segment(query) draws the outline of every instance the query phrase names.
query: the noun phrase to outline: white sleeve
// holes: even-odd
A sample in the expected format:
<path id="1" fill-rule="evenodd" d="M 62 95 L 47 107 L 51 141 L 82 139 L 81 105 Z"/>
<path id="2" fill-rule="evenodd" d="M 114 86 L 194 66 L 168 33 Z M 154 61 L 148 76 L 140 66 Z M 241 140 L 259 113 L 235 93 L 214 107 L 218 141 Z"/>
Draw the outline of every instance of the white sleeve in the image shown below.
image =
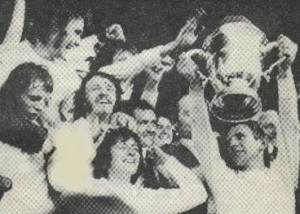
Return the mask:
<path id="1" fill-rule="evenodd" d="M 21 152 L 21 150 L 4 143 L 0 142 L 0 175 L 5 176 L 11 179 L 12 183 L 12 189 L 5 193 L 3 197 L 0 202 L 0 213 L 28 214 L 31 213 L 46 213 L 52 209 L 53 205 L 48 195 L 48 191 L 47 186 L 45 180 L 45 176 L 44 172 L 40 170 L 40 164 L 37 164 L 28 154 Z"/>
<path id="2" fill-rule="evenodd" d="M 286 72 L 286 76 L 282 77 L 278 79 L 279 108 L 279 116 L 280 126 L 278 129 L 278 136 L 277 140 L 278 150 L 278 156 L 274 164 L 280 167 L 280 170 L 286 179 L 287 182 L 292 182 L 294 187 L 296 187 L 298 180 L 299 160 L 300 156 L 299 151 L 299 142 L 300 138 L 298 114 L 297 101 L 297 94 L 293 77 L 291 69 Z"/>
<path id="3" fill-rule="evenodd" d="M 24 26 L 25 18 L 25 11 L 26 9 L 25 0 L 16 0 L 15 3 L 14 10 L 12 16 L 11 23 L 4 39 L 3 44 L 4 45 L 15 45 L 21 42 L 22 35 Z"/>
<path id="4" fill-rule="evenodd" d="M 96 153 L 92 144 L 93 139 L 83 126 L 66 123 L 52 133 L 50 141 L 52 146 L 55 150 L 49 159 L 47 169 L 48 177 L 50 185 L 56 190 L 66 195 L 81 194 L 85 194 L 92 197 L 97 196 L 106 196 L 111 195 L 111 187 L 106 179 L 93 179 L 93 171 L 91 163 Z"/>
<path id="5" fill-rule="evenodd" d="M 212 131 L 207 104 L 206 104 L 203 92 L 201 93 L 192 90 L 188 96 L 193 96 L 193 101 L 195 102 L 191 103 L 192 107 L 192 116 L 193 120 L 192 129 L 192 145 L 193 149 L 190 149 L 198 160 L 202 169 L 202 170 L 206 177 L 209 176 L 213 169 L 221 169 L 226 167 L 224 162 L 220 155 L 218 143 L 216 134 Z"/>
<path id="6" fill-rule="evenodd" d="M 158 89 L 158 83 L 157 86 L 151 89 L 149 87 L 148 89 L 146 84 L 146 87 L 144 89 L 143 94 L 142 92 L 141 100 L 145 100 L 146 101 L 154 108 L 156 108 L 156 106 L 159 94 Z"/>
<path id="7" fill-rule="evenodd" d="M 49 182 L 54 189 L 61 192 L 74 192 L 81 193 L 85 189 L 85 185 L 89 183 L 89 179 L 92 175 L 91 174 L 91 167 L 87 157 L 90 153 L 88 146 L 88 142 L 89 138 L 85 136 L 87 135 L 80 129 L 75 128 L 67 126 L 70 124 L 65 124 L 59 128 L 52 133 L 51 139 L 53 148 L 55 149 L 53 153 L 49 158 L 47 169 Z M 85 143 L 87 148 L 84 148 Z"/>
<path id="8" fill-rule="evenodd" d="M 99 71 L 100 72 L 106 73 L 111 75 L 118 79 L 126 79 L 131 78 L 137 75 L 147 68 L 150 65 L 156 60 L 160 58 L 160 55 L 162 51 L 163 46 L 159 46 L 148 50 L 145 50 L 138 54 L 134 56 L 130 57 L 124 61 L 116 62 L 110 65 L 106 66 L 100 68 Z"/>

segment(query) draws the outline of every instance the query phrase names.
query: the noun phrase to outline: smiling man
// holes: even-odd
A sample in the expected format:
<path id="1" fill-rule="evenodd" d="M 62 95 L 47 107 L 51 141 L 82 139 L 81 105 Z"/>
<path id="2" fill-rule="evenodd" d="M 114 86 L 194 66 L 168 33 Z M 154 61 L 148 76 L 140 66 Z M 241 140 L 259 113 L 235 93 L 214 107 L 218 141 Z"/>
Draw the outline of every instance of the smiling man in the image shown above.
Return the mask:
<path id="1" fill-rule="evenodd" d="M 150 104 L 143 100 L 130 100 L 121 102 L 119 106 L 116 109 L 116 111 L 119 111 L 129 115 L 135 118 L 137 123 L 137 133 L 141 143 L 142 147 L 142 153 L 144 161 L 145 167 L 145 178 L 143 181 L 143 186 L 150 188 L 157 189 L 161 187 L 165 187 L 166 178 L 160 173 L 154 165 L 153 159 L 155 155 L 151 152 L 151 148 L 156 145 L 159 146 L 156 138 L 157 130 L 157 116 L 154 109 Z"/>
<path id="2" fill-rule="evenodd" d="M 155 144 L 154 140 L 156 133 L 156 125 L 157 117 L 155 111 L 151 105 L 145 101 L 141 100 L 129 100 L 131 101 L 127 101 L 121 102 L 119 106 L 117 106 L 116 111 L 119 111 L 129 115 L 135 118 L 138 126 L 137 128 L 137 132 L 142 144 L 143 150 L 145 150 L 144 154 L 145 153 L 147 149 Z"/>
<path id="3" fill-rule="evenodd" d="M 278 91 L 278 115 L 260 111 L 256 117 L 242 121 L 232 122 L 219 121 L 211 124 L 212 119 L 203 93 L 203 80 L 195 75 L 195 70 L 190 69 L 188 74 L 192 76 L 189 96 L 193 96 L 192 111 L 192 139 L 195 155 L 199 161 L 201 167 L 197 173 L 206 181 L 208 190 L 210 194 L 208 201 L 208 213 L 295 213 L 295 190 L 298 184 L 299 154 L 299 123 L 297 115 L 297 96 L 291 67 L 299 47 L 285 36 L 281 35 L 276 42 L 268 44 L 278 50 L 278 58 L 286 57 L 284 61 L 278 65 L 277 83 Z M 194 67 L 190 63 L 187 67 Z M 200 51 L 200 55 L 204 53 Z"/>

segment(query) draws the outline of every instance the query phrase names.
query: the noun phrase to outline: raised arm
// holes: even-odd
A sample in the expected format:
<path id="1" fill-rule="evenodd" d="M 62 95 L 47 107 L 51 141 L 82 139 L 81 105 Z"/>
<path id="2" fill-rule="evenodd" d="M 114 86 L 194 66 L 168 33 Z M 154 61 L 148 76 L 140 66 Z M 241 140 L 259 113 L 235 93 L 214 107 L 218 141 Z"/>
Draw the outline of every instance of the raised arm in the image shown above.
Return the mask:
<path id="1" fill-rule="evenodd" d="M 279 73 L 277 76 L 278 83 L 279 105 L 279 117 L 280 125 L 282 136 L 278 136 L 278 161 L 285 175 L 287 180 L 293 182 L 294 187 L 296 187 L 298 179 L 299 159 L 299 136 L 300 138 L 299 127 L 298 113 L 297 102 L 297 94 L 293 77 L 291 66 L 295 58 L 297 51 L 298 46 L 288 38 L 281 35 L 278 39 L 279 57 L 286 57 L 286 59 L 279 67 Z"/>
<path id="2" fill-rule="evenodd" d="M 218 144 L 216 138 L 215 134 L 213 132 L 211 127 L 208 109 L 204 96 L 203 86 L 205 83 L 205 77 L 199 75 L 198 67 L 191 58 L 197 56 L 197 57 L 205 59 L 208 57 L 202 50 L 193 50 L 182 54 L 178 63 L 177 68 L 178 72 L 182 74 L 190 83 L 189 101 L 190 105 L 191 117 L 193 119 L 192 130 L 192 134 L 193 148 L 192 150 L 195 156 L 198 160 L 203 170 L 210 168 L 212 163 L 219 163 L 221 159 L 219 152 Z"/>
<path id="3" fill-rule="evenodd" d="M 147 77 L 146 84 L 143 91 L 141 98 L 141 100 L 145 100 L 155 108 L 156 106 L 159 93 L 158 89 L 159 85 L 164 73 L 169 72 L 173 67 L 175 62 L 174 61 L 170 56 L 166 56 L 159 62 L 158 62 L 150 68 L 149 67 L 150 71 L 147 72 L 148 76 Z"/>
<path id="4" fill-rule="evenodd" d="M 185 167 L 174 158 L 165 154 L 157 148 L 156 151 L 159 156 L 163 155 L 165 159 L 161 164 L 164 169 L 171 175 L 179 186 L 179 189 L 160 189 L 156 190 L 141 188 L 133 187 L 128 191 L 121 191 L 119 195 L 123 199 L 125 203 L 134 208 L 139 213 L 180 213 L 188 210 L 200 204 L 204 203 L 207 197 L 207 194 L 201 181 L 196 177 L 192 171 Z"/>
<path id="5" fill-rule="evenodd" d="M 115 183 L 103 178 L 98 180 L 93 178 L 89 166 L 87 156 L 83 151 L 89 153 L 88 142 L 89 138 L 82 130 L 79 135 L 75 133 L 66 126 L 54 134 L 55 149 L 48 167 L 48 178 L 53 188 L 67 196 L 72 195 L 83 194 L 90 197 L 107 196 L 115 196 L 119 198 L 129 206 L 141 213 L 178 213 L 192 208 L 206 200 L 207 195 L 201 182 L 191 171 L 183 166 L 174 158 L 168 156 L 158 149 L 156 153 L 160 158 L 158 164 L 163 165 L 170 173 L 179 185 L 180 189 L 168 190 L 153 190 L 145 189 L 126 184 Z"/>
<path id="6" fill-rule="evenodd" d="M 187 20 L 185 24 L 180 30 L 175 40 L 171 42 L 164 46 L 164 50 L 163 55 L 170 55 L 172 56 L 190 48 L 196 41 L 198 38 L 198 33 L 201 33 L 205 28 L 201 23 L 202 19 L 206 14 L 206 12 L 201 8 L 195 10 L 196 13 Z"/>
<path id="7" fill-rule="evenodd" d="M 14 10 L 12 16 L 11 23 L 7 31 L 5 38 L 4 37 L 3 45 L 13 45 L 18 44 L 21 40 L 24 26 L 25 16 L 25 0 L 16 0 L 15 3 Z"/>
<path id="8" fill-rule="evenodd" d="M 158 46 L 147 50 L 142 51 L 141 53 L 131 57 L 126 60 L 121 62 L 117 62 L 111 65 L 105 66 L 99 69 L 99 71 L 110 74 L 114 76 L 119 79 L 126 79 L 134 76 L 146 69 L 149 68 L 166 56 L 168 55 L 172 55 L 180 51 L 185 48 L 187 48 L 194 44 L 198 37 L 195 32 L 199 23 L 199 20 L 202 14 L 202 13 L 189 19 L 184 26 L 183 26 L 175 40 L 165 45 Z"/>

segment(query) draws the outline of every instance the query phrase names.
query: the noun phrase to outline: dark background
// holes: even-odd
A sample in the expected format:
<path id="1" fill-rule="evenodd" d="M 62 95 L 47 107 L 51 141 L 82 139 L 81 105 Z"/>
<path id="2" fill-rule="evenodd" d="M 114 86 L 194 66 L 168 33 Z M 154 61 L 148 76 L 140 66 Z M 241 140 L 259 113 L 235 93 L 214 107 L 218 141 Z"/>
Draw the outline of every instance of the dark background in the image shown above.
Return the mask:
<path id="1" fill-rule="evenodd" d="M 27 5 L 26 18 L 26 23 L 37 19 L 41 19 L 44 13 L 45 5 L 52 5 L 53 11 L 62 7 L 90 9 L 89 15 L 91 18 L 88 27 L 88 32 L 98 32 L 103 30 L 105 26 L 114 23 L 118 23 L 122 25 L 129 43 L 139 49 L 148 48 L 157 45 L 166 43 L 175 38 L 180 28 L 188 17 L 196 8 L 203 7 L 208 13 L 206 25 L 212 29 L 220 19 L 227 15 L 244 15 L 265 32 L 270 40 L 275 40 L 279 34 L 285 34 L 300 45 L 300 0 L 254 0 L 250 1 L 240 0 L 161 0 L 66 0 L 26 0 Z M 10 22 L 14 0 L 0 0 L 0 42 L 1 42 Z M 295 69 L 300 68 L 300 61 L 298 56 L 295 65 Z M 294 69 L 295 77 L 300 80 L 300 77 Z"/>

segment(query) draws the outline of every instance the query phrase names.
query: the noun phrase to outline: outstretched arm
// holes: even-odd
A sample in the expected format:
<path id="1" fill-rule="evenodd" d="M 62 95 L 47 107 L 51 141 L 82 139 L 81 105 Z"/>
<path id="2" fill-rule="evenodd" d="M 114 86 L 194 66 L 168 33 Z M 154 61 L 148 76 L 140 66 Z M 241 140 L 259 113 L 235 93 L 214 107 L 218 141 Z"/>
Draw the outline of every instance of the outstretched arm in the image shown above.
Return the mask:
<path id="1" fill-rule="evenodd" d="M 192 171 L 185 167 L 180 163 L 173 157 L 167 155 L 158 148 L 156 148 L 156 154 L 161 157 L 164 156 L 160 166 L 169 173 L 179 186 L 179 189 L 161 189 L 155 190 L 142 188 L 132 187 L 128 191 L 120 190 L 120 193 L 117 193 L 120 197 L 122 199 L 129 205 L 138 211 L 138 213 L 180 213 L 188 210 L 200 204 L 204 203 L 207 197 L 207 194 L 203 185 L 199 179 L 195 175 Z"/>
<path id="2" fill-rule="evenodd" d="M 145 100 L 155 108 L 157 103 L 157 101 L 159 94 L 158 90 L 159 84 L 162 78 L 164 73 L 169 72 L 173 67 L 175 62 L 174 61 L 171 57 L 167 56 L 160 61 L 162 62 L 158 62 L 149 69 L 151 70 L 147 72 L 148 76 L 147 77 L 146 84 L 144 88 L 143 93 L 141 97 L 141 100 Z"/>
<path id="3" fill-rule="evenodd" d="M 189 94 L 191 100 L 193 100 L 192 105 L 192 112 L 191 114 L 193 119 L 192 130 L 192 139 L 194 151 L 198 154 L 194 154 L 200 163 L 202 176 L 209 177 L 208 173 L 210 173 L 213 165 L 219 164 L 224 165 L 224 163 L 221 158 L 220 154 L 217 140 L 216 135 L 212 130 L 208 109 L 207 105 L 205 101 L 203 90 L 199 90 L 191 88 Z"/>
<path id="4" fill-rule="evenodd" d="M 205 11 L 201 9 L 197 10 L 197 14 L 191 17 L 187 20 L 185 24 L 180 30 L 175 40 L 165 45 L 163 50 L 162 55 L 170 55 L 172 56 L 181 52 L 187 48 L 188 48 L 194 44 L 198 38 L 198 36 L 196 33 L 198 26 L 203 15 L 205 15 Z"/>
<path id="5" fill-rule="evenodd" d="M 14 10 L 12 16 L 11 23 L 9 27 L 3 42 L 4 45 L 11 45 L 18 44 L 21 40 L 24 26 L 25 16 L 25 0 L 16 0 L 15 3 Z"/>
<path id="6" fill-rule="evenodd" d="M 205 101 L 203 87 L 206 81 L 204 76 L 201 76 L 198 70 L 199 69 L 192 59 L 192 57 L 199 57 L 199 59 L 203 58 L 204 60 L 208 57 L 203 50 L 192 50 L 181 55 L 177 67 L 178 72 L 182 74 L 190 83 L 189 103 L 190 105 L 191 116 L 193 120 L 192 127 L 192 132 L 193 150 L 195 155 L 204 171 L 210 168 L 212 163 L 219 163 L 221 159 L 219 152 L 218 144 L 214 133 L 211 126 L 210 121 L 208 109 L 207 105 Z"/>
<path id="7" fill-rule="evenodd" d="M 144 51 L 136 55 L 130 57 L 124 61 L 119 61 L 112 64 L 100 68 L 99 71 L 100 72 L 106 73 L 111 75 L 118 79 L 125 79 L 132 78 L 140 73 L 144 70 L 149 67 L 157 61 L 159 61 L 161 57 L 162 46 L 160 46 L 148 50 L 144 50 Z"/>
<path id="8" fill-rule="evenodd" d="M 278 142 L 277 144 L 279 148 L 278 161 L 280 165 L 282 170 L 284 170 L 283 174 L 286 176 L 287 180 L 293 183 L 294 187 L 296 187 L 298 178 L 299 158 L 299 137 L 300 137 L 298 116 L 297 101 L 297 95 L 294 81 L 291 68 L 291 65 L 295 58 L 297 51 L 297 45 L 288 38 L 281 35 L 278 39 L 279 57 L 286 57 L 286 59 L 279 67 L 279 73 L 277 77 L 278 82 L 279 104 L 279 118 L 282 136 L 278 136 Z"/>
<path id="9" fill-rule="evenodd" d="M 129 183 L 113 183 L 106 179 L 102 178 L 98 180 L 93 178 L 90 172 L 90 167 L 86 159 L 80 158 L 85 156 L 82 152 L 82 148 L 88 152 L 86 148 L 88 139 L 81 134 L 74 136 L 74 132 L 66 126 L 56 133 L 54 137 L 56 149 L 52 155 L 52 159 L 48 168 L 48 174 L 49 182 L 53 188 L 61 192 L 65 195 L 72 195 L 83 194 L 90 197 L 105 196 L 115 196 L 121 199 L 129 206 L 141 213 L 178 213 L 192 208 L 202 203 L 206 200 L 207 195 L 201 181 L 188 169 L 183 166 L 174 158 L 168 156 L 158 149 L 155 150 L 158 157 L 158 164 L 163 165 L 170 173 L 174 177 L 180 188 L 172 190 L 153 190 L 141 188 L 133 186 Z M 70 167 L 76 163 L 76 168 Z"/>
<path id="10" fill-rule="evenodd" d="M 121 62 L 117 62 L 111 65 L 105 66 L 99 69 L 99 72 L 107 73 L 114 76 L 119 79 L 124 79 L 131 78 L 143 71 L 152 66 L 159 61 L 160 62 L 165 56 L 174 54 L 175 53 L 194 44 L 198 37 L 195 33 L 199 22 L 199 15 L 190 18 L 182 28 L 179 33 L 176 39 L 168 44 L 155 47 L 154 48 L 142 51 L 141 53 L 131 57 L 126 60 Z"/>

